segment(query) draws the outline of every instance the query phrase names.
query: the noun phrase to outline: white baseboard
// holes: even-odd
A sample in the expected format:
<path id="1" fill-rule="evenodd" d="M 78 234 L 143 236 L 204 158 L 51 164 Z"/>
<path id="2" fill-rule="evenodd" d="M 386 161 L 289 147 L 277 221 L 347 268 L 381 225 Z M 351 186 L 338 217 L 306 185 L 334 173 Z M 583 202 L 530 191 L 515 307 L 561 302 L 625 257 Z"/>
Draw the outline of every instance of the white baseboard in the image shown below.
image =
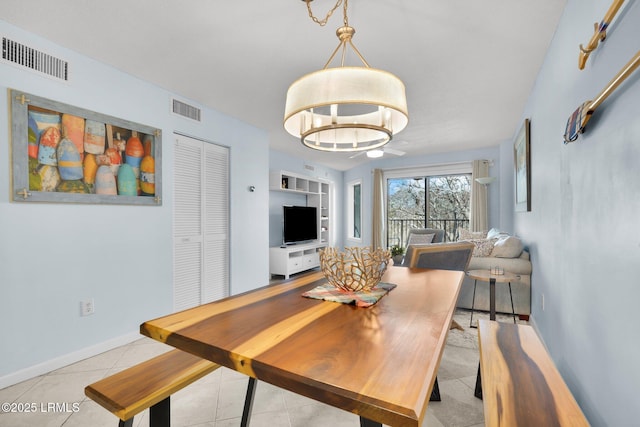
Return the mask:
<path id="1" fill-rule="evenodd" d="M 25 381 L 61 368 L 120 346 L 125 345 L 142 338 L 139 332 L 137 331 L 114 338 L 47 361 L 20 370 L 1 377 L 0 378 L 0 389 Z"/>

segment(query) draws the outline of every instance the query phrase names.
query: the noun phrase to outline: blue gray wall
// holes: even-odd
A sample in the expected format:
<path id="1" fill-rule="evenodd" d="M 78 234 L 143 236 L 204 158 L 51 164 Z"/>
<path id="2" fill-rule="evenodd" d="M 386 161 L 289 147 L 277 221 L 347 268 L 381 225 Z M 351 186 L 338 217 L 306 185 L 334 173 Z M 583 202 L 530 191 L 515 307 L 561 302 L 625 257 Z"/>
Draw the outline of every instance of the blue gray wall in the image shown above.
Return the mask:
<path id="1" fill-rule="evenodd" d="M 637 264 L 640 260 L 640 233 L 637 228 L 640 210 L 640 70 L 627 80 L 595 113 L 583 135 L 574 143 L 564 146 L 562 137 L 568 116 L 583 102 L 596 96 L 640 48 L 640 5 L 637 0 L 626 1 L 609 31 L 606 39 L 590 57 L 584 70 L 578 70 L 578 45 L 587 43 L 593 31 L 593 22 L 600 21 L 611 4 L 611 0 L 569 0 L 522 117 L 531 118 L 532 212 L 513 214 L 514 229 L 530 247 L 533 262 L 532 285 L 532 320 L 542 336 L 558 367 L 593 426 L 629 426 L 638 424 L 638 386 L 640 382 L 640 345 L 637 316 L 640 290 Z"/>
<path id="2" fill-rule="evenodd" d="M 268 277 L 268 224 L 266 216 L 255 213 L 267 211 L 269 195 L 266 186 L 260 185 L 268 174 L 268 140 L 266 132 L 209 109 L 203 109 L 203 119 L 201 124 L 169 114 L 171 93 L 0 21 L 0 34 L 69 61 L 71 65 L 71 80 L 64 83 L 0 62 L 0 162 L 4 183 L 0 187 L 0 323 L 4 325 L 0 350 L 0 389 L 4 386 L 75 361 L 138 337 L 138 326 L 144 321 L 173 311 L 172 276 L 173 132 L 176 131 L 230 147 L 231 217 L 231 293 L 242 292 L 265 284 Z M 164 199 L 161 207 L 20 203 L 10 202 L 8 178 L 10 174 L 8 87 L 75 106 L 162 129 L 163 135 L 163 183 Z M 88 297 L 95 298 L 95 315 L 80 317 L 79 302 Z M 251 184 L 258 188 L 253 194 L 247 190 Z"/>

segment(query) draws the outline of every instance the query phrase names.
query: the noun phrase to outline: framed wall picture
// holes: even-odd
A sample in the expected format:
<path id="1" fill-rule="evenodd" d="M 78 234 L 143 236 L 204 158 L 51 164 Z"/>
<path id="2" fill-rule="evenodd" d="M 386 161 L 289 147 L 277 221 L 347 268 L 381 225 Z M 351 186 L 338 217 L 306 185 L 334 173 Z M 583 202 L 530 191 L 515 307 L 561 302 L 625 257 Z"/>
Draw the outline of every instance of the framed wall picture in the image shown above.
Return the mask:
<path id="1" fill-rule="evenodd" d="M 530 120 L 526 118 L 523 124 L 517 134 L 514 143 L 515 182 L 515 210 L 521 212 L 531 211 L 531 178 L 530 155 Z"/>
<path id="2" fill-rule="evenodd" d="M 21 202 L 76 203 L 101 204 L 125 204 L 159 206 L 162 202 L 161 157 L 161 130 L 156 128 L 113 117 L 10 89 L 9 94 L 11 102 L 12 201 Z"/>

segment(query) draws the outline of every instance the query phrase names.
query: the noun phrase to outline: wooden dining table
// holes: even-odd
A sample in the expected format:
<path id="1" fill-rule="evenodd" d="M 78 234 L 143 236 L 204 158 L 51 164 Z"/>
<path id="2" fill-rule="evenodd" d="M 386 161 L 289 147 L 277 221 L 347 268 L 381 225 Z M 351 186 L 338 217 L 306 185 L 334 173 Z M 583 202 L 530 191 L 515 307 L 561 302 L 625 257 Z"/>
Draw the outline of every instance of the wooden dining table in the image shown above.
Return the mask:
<path id="1" fill-rule="evenodd" d="M 381 281 L 398 285 L 373 306 L 363 307 L 302 297 L 302 293 L 326 282 L 321 272 L 316 272 L 145 322 L 139 327 L 142 334 L 250 376 L 249 387 L 256 379 L 359 415 L 362 426 L 419 426 L 424 418 L 454 311 L 464 274 L 457 271 L 431 270 L 389 266 Z"/>

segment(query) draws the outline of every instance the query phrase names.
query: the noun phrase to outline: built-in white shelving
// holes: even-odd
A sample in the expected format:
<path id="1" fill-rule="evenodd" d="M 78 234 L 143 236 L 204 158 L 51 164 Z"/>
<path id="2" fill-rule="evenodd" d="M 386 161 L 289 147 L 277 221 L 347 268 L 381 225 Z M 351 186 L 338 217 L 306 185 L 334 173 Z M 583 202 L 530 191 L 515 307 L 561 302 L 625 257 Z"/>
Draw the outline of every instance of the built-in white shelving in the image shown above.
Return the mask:
<path id="1" fill-rule="evenodd" d="M 279 170 L 270 172 L 269 183 L 270 190 L 301 194 L 306 195 L 306 205 L 316 207 L 317 212 L 318 236 L 317 241 L 306 244 L 293 245 L 285 247 L 270 247 L 270 274 L 284 275 L 287 279 L 290 274 L 314 268 L 319 266 L 319 250 L 331 245 L 330 237 L 331 223 L 331 200 L 332 182 L 325 180 Z"/>

